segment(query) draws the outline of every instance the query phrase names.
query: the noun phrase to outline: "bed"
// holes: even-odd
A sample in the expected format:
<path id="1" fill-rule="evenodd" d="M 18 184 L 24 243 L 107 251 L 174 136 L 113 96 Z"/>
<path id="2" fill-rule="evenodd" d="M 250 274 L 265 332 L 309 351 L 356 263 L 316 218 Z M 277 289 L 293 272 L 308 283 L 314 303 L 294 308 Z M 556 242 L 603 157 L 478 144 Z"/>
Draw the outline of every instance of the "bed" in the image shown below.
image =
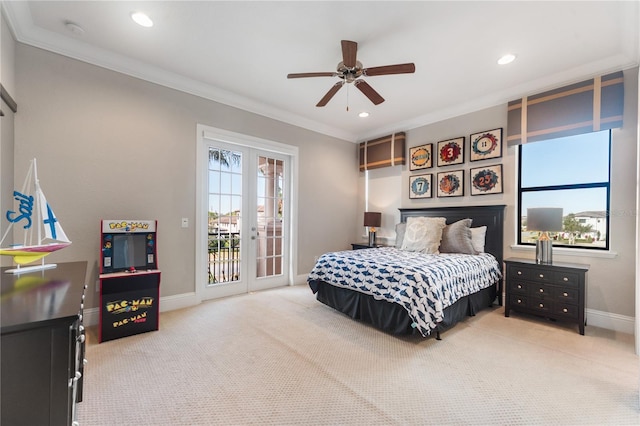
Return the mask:
<path id="1" fill-rule="evenodd" d="M 308 283 L 318 301 L 356 320 L 364 322 L 390 334 L 433 336 L 440 340 L 440 333 L 450 328 L 460 321 L 497 302 L 501 305 L 502 279 L 504 205 L 422 208 L 400 208 L 401 223 L 406 224 L 409 218 L 413 222 L 420 220 L 439 220 L 422 218 L 446 218 L 446 225 L 452 225 L 470 218 L 472 228 L 486 227 L 484 242 L 484 254 L 475 255 L 447 254 L 422 256 L 434 259 L 443 264 L 451 264 L 455 271 L 465 271 L 490 265 L 487 272 L 474 273 L 462 279 L 466 286 L 464 291 L 453 290 L 446 292 L 436 286 L 431 290 L 425 290 L 416 282 L 405 283 L 405 278 L 417 276 L 415 268 L 420 268 L 423 261 L 415 252 L 402 254 L 400 248 L 386 247 L 330 253 L 322 255 L 308 277 Z M 407 256 L 402 258 L 402 265 L 393 262 L 398 255 Z M 430 281 L 434 272 L 429 272 L 429 278 L 416 278 L 417 281 Z M 383 283 L 370 277 L 389 277 Z M 452 292 L 456 295 L 447 294 L 441 301 L 443 294 Z M 457 264 L 458 260 L 471 263 Z M 402 272 L 399 267 L 410 268 Z M 328 263 L 332 265 L 330 270 L 326 269 Z"/>

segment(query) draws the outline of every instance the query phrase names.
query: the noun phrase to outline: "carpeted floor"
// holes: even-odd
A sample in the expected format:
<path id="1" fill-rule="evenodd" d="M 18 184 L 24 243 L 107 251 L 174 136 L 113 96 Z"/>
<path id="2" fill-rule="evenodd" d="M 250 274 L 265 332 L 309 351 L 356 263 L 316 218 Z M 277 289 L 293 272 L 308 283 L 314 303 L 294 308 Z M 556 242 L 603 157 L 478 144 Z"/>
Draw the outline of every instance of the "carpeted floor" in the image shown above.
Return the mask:
<path id="1" fill-rule="evenodd" d="M 98 344 L 96 327 L 89 327 L 83 402 L 77 407 L 80 425 L 443 425 L 531 425 L 640 424 L 638 389 L 640 371 L 632 336 L 587 326 L 585 336 L 580 336 L 575 327 L 517 314 L 505 319 L 501 306 L 486 310 L 442 334 L 443 340 L 393 337 L 352 320 L 316 301 L 307 286 L 295 286 L 206 302 L 191 308 L 160 314 L 160 330 Z"/>

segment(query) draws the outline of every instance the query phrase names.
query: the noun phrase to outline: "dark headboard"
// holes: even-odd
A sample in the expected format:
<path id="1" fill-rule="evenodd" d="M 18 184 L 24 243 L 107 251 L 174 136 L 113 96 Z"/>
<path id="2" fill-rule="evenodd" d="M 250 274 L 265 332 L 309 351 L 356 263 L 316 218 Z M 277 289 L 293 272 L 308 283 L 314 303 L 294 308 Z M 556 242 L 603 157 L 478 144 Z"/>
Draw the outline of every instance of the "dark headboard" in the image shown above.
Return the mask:
<path id="1" fill-rule="evenodd" d="M 502 265 L 503 259 L 503 237 L 504 215 L 505 205 L 492 205 L 488 206 L 441 207 L 425 208 L 400 208 L 401 216 L 401 222 L 406 222 L 407 217 L 445 217 L 448 224 L 467 218 L 472 218 L 472 227 L 487 226 L 485 245 L 485 252 L 490 253 L 497 259 L 500 265 Z"/>

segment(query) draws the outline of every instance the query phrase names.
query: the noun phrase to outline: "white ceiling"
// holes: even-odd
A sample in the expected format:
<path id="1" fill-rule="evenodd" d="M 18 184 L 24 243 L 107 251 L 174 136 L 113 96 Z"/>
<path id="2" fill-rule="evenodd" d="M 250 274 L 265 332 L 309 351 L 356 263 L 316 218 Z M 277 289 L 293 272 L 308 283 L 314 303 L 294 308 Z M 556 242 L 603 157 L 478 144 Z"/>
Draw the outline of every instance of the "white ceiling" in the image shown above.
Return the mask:
<path id="1" fill-rule="evenodd" d="M 415 127 L 503 103 L 523 95 L 604 73 L 639 65 L 640 3 L 636 1 L 570 2 L 513 1 L 509 2 L 415 1 L 323 1 L 319 2 L 171 1 L 4 1 L 1 5 L 17 41 L 45 49 L 343 139 L 357 141 Z M 365 68 L 414 61 L 416 73 L 363 78 L 387 100 L 376 107 L 352 85 L 343 87 L 324 109 L 314 106 L 338 79 L 334 77 L 286 79 L 288 73 L 334 71 L 341 58 L 340 39 L 358 41 L 358 58 Z M 132 11 L 145 11 L 155 23 L 152 28 L 142 28 L 129 19 Z M 508 51 L 517 54 L 517 61 L 505 66 L 497 66 L 496 59 Z M 82 35 L 73 34 L 64 24 L 70 21 L 85 29 Z M 367 119 L 358 118 L 359 111 L 371 112 Z"/>

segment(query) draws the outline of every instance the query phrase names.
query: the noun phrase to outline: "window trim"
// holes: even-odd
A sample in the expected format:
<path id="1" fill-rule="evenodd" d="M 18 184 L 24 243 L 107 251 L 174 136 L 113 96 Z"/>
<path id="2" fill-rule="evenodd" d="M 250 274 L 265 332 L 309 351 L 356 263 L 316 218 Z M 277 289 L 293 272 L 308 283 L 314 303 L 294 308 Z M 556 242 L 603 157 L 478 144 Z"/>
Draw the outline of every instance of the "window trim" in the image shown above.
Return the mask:
<path id="1" fill-rule="evenodd" d="M 604 247 L 573 246 L 561 244 L 554 245 L 554 250 L 571 251 L 581 250 L 594 251 L 592 250 L 611 252 L 615 257 L 617 254 L 610 251 L 610 215 L 611 183 L 611 143 L 612 139 L 611 130 L 608 130 L 608 153 L 609 157 L 608 178 L 608 182 L 599 182 L 572 184 L 541 186 L 522 188 L 522 145 L 518 145 L 517 194 L 516 245 L 511 248 L 535 247 L 533 243 L 522 242 L 522 197 L 523 193 L 557 190 L 585 189 L 602 188 L 606 188 L 606 199 L 605 220 L 606 238 Z M 534 143 L 549 143 L 548 141 L 531 142 Z"/>

